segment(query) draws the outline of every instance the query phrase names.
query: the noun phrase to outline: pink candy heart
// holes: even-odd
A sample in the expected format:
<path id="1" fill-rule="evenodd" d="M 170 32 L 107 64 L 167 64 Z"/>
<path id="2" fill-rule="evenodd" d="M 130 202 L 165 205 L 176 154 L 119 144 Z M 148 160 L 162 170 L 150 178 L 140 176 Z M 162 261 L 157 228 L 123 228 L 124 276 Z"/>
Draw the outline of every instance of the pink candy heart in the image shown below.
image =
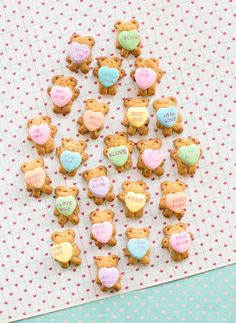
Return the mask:
<path id="1" fill-rule="evenodd" d="M 168 208 L 172 211 L 178 213 L 180 213 L 185 210 L 186 206 L 187 200 L 186 194 L 182 192 L 176 192 L 178 193 L 171 194 L 167 194 L 165 199 L 167 208 Z"/>
<path id="2" fill-rule="evenodd" d="M 109 288 L 113 287 L 118 280 L 119 278 L 119 272 L 117 268 L 116 267 L 106 268 L 104 267 L 100 269 L 98 273 L 98 277 L 100 281 L 105 287 Z"/>
<path id="3" fill-rule="evenodd" d="M 37 144 L 41 145 L 45 144 L 48 140 L 50 136 L 50 128 L 48 125 L 44 124 L 41 124 L 37 126 L 35 125 L 31 126 L 29 130 L 29 135 L 32 140 Z"/>
<path id="4" fill-rule="evenodd" d="M 50 95 L 53 102 L 56 106 L 60 107 L 64 107 L 65 105 L 69 103 L 72 97 L 72 92 L 70 88 L 69 87 L 65 87 L 56 85 L 54 86 L 53 86 L 50 92 Z"/>
<path id="5" fill-rule="evenodd" d="M 135 72 L 135 80 L 139 88 L 143 89 L 147 89 L 153 85 L 156 80 L 156 74 L 154 70 L 150 68 L 137 68 Z"/>
<path id="6" fill-rule="evenodd" d="M 113 231 L 113 227 L 111 223 L 107 221 L 106 221 L 102 223 L 97 223 L 92 225 L 92 233 L 95 239 L 100 242 L 104 244 L 108 242 L 111 239 Z"/>
<path id="7" fill-rule="evenodd" d="M 107 176 L 100 176 L 102 177 L 94 178 L 90 179 L 88 186 L 89 189 L 96 197 L 101 198 L 105 197 L 109 191 L 110 189 L 110 182 Z"/>
<path id="8" fill-rule="evenodd" d="M 41 167 L 36 167 L 35 169 L 27 171 L 25 174 L 25 180 L 27 184 L 34 188 L 40 189 L 38 188 L 40 188 L 44 185 L 46 177 L 46 174 L 43 168 Z"/>
<path id="9" fill-rule="evenodd" d="M 103 125 L 104 117 L 104 116 L 102 112 L 96 112 L 89 110 L 87 110 L 83 115 L 83 119 L 85 127 L 90 131 L 94 131 L 98 129 Z"/>
<path id="10" fill-rule="evenodd" d="M 190 234 L 186 232 L 182 232 L 178 233 L 174 233 L 170 236 L 169 241 L 170 245 L 175 251 L 179 253 L 183 253 L 189 250 L 191 239 Z"/>
<path id="11" fill-rule="evenodd" d="M 89 46 L 85 44 L 81 44 L 77 42 L 72 42 L 69 46 L 69 56 L 73 62 L 78 64 L 81 63 L 87 59 L 89 55 L 90 51 L 90 50 Z"/>
<path id="12" fill-rule="evenodd" d="M 160 150 L 145 149 L 142 155 L 142 159 L 145 166 L 150 169 L 153 170 L 159 166 L 164 160 L 165 157 L 163 152 Z"/>

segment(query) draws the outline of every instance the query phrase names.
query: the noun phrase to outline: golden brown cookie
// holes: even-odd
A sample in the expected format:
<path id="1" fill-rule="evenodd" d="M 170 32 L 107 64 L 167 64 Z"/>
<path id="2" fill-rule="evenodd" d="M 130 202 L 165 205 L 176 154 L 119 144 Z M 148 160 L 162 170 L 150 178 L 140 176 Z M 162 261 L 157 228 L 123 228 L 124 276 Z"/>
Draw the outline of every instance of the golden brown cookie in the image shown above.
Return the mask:
<path id="1" fill-rule="evenodd" d="M 158 176 L 162 176 L 164 173 L 164 168 L 165 156 L 162 150 L 160 150 L 160 149 L 162 145 L 161 140 L 158 138 L 151 138 L 153 139 L 141 140 L 137 143 L 137 147 L 139 151 L 139 155 L 138 159 L 137 168 L 141 170 L 144 177 L 151 177 L 153 173 Z"/>
<path id="2" fill-rule="evenodd" d="M 135 135 L 137 131 L 140 135 L 144 135 L 148 134 L 149 128 L 148 129 L 149 121 L 149 112 L 147 108 L 148 107 L 149 99 L 143 98 L 144 99 L 138 98 L 128 98 L 124 100 L 124 105 L 126 110 L 125 117 L 122 123 L 126 128 L 127 126 L 127 133 L 130 135 Z"/>
<path id="3" fill-rule="evenodd" d="M 92 139 L 97 139 L 99 136 L 99 131 L 103 129 L 105 116 L 109 111 L 109 106 L 106 104 L 98 101 L 94 99 L 90 99 L 86 100 L 86 110 L 81 117 L 80 116 L 77 122 L 79 125 L 79 132 L 83 135 L 87 133 L 89 134 Z"/>
<path id="4" fill-rule="evenodd" d="M 154 58 L 145 59 L 140 57 L 135 59 L 135 68 L 130 74 L 131 77 L 136 84 L 138 89 L 138 96 L 151 96 L 155 94 L 157 84 L 161 79 L 164 73 L 162 69 L 159 66 L 159 60 L 155 58 Z"/>
<path id="5" fill-rule="evenodd" d="M 177 109 L 177 102 L 176 98 L 172 97 L 166 97 L 168 98 L 155 100 L 153 103 L 153 106 L 156 112 L 157 122 L 156 124 L 158 128 L 162 130 L 162 134 L 166 137 L 172 135 L 173 132 L 179 133 L 183 133 L 182 118 Z"/>
<path id="6" fill-rule="evenodd" d="M 100 248 L 104 246 L 105 245 L 107 245 L 111 247 L 115 246 L 117 242 L 116 241 L 115 237 L 116 231 L 113 223 L 114 217 L 114 212 L 110 210 L 102 210 L 104 211 L 98 210 L 100 211 L 92 211 L 90 214 L 90 219 L 92 224 L 91 231 L 91 239 L 95 241 L 96 246 Z"/>
<path id="7" fill-rule="evenodd" d="M 104 138 L 104 143 L 105 143 L 107 147 L 103 151 L 105 156 L 111 161 L 117 170 L 118 171 L 122 171 L 130 169 L 132 166 L 132 162 L 131 155 L 134 149 L 135 145 L 133 142 L 128 140 L 128 136 L 127 133 L 121 132 L 117 132 L 119 133 L 113 135 L 109 135 Z"/>
<path id="8" fill-rule="evenodd" d="M 180 261 L 185 259 L 189 257 L 189 249 L 191 242 L 192 239 L 193 241 L 193 237 L 192 233 L 186 232 L 187 227 L 186 224 L 179 222 L 179 223 L 172 225 L 168 225 L 164 227 L 163 232 L 165 236 L 162 240 L 162 248 L 165 248 L 169 250 L 171 256 L 174 261 Z"/>
<path id="9" fill-rule="evenodd" d="M 87 143 L 84 141 L 76 141 L 70 138 L 65 138 L 63 139 L 62 140 L 62 145 L 57 148 L 56 152 L 59 158 L 60 164 L 59 172 L 65 175 L 70 176 L 75 176 L 77 172 L 77 170 L 81 164 L 82 162 L 87 161 L 89 157 L 87 153 L 85 153 L 85 151 L 87 147 Z"/>
<path id="10" fill-rule="evenodd" d="M 67 268 L 72 264 L 78 267 L 81 263 L 81 259 L 79 258 L 80 250 L 74 240 L 76 235 L 74 231 L 72 230 L 66 230 L 64 231 L 58 232 L 54 232 L 51 237 L 51 238 L 54 243 L 54 244 L 51 250 L 52 255 L 55 260 L 60 264 L 62 268 Z"/>
<path id="11" fill-rule="evenodd" d="M 51 118 L 47 116 L 40 116 L 42 117 L 31 119 L 30 118 L 27 122 L 28 129 L 28 135 L 27 139 L 32 142 L 33 142 L 39 155 L 44 155 L 53 152 L 54 148 L 54 139 L 55 135 L 57 132 L 57 127 L 52 125 L 51 124 Z"/>
<path id="12" fill-rule="evenodd" d="M 79 206 L 77 202 L 77 198 L 79 191 L 78 187 L 73 186 L 69 187 L 63 186 L 57 186 L 55 189 L 56 200 L 55 205 L 54 211 L 54 215 L 57 216 L 59 224 L 63 225 L 69 221 L 70 222 L 76 226 L 79 222 L 79 218 L 78 213 L 79 215 L 80 210 Z"/>
<path id="13" fill-rule="evenodd" d="M 134 20 L 124 21 L 117 21 L 114 26 L 117 33 L 116 46 L 116 48 L 120 50 L 120 55 L 123 57 L 128 57 L 130 53 L 136 57 L 140 55 L 141 54 L 141 50 L 140 48 L 141 44 L 139 32 L 139 25 L 138 21 L 133 19 Z"/>
<path id="14" fill-rule="evenodd" d="M 186 188 L 186 184 L 177 178 L 175 181 L 165 181 L 161 183 L 161 189 L 163 194 L 160 201 L 159 205 L 159 209 L 162 210 L 163 214 L 166 218 L 170 218 L 174 215 L 179 221 L 184 215 L 186 210 L 187 196 L 184 192 Z"/>
<path id="15" fill-rule="evenodd" d="M 83 73 L 88 73 L 90 68 L 89 65 L 91 64 L 92 60 L 92 48 L 95 44 L 95 40 L 90 36 L 83 36 L 76 33 L 74 33 L 70 38 L 69 42 L 68 55 L 66 59 L 67 64 L 68 62 L 67 68 L 72 71 L 74 72 L 78 72 L 79 70 Z"/>
<path id="16" fill-rule="evenodd" d="M 112 255 L 102 256 L 96 256 L 95 259 L 95 263 L 98 269 L 96 278 L 96 282 L 99 286 L 100 284 L 100 289 L 105 292 L 111 289 L 118 291 L 121 289 L 121 282 L 120 284 L 121 276 L 117 267 L 118 267 L 119 257 L 114 254 L 110 254 Z"/>
<path id="17" fill-rule="evenodd" d="M 128 228 L 126 231 L 126 235 L 129 240 L 127 246 L 124 251 L 124 255 L 127 257 L 130 264 L 136 264 L 139 262 L 143 264 L 144 265 L 148 265 L 150 262 L 150 255 L 151 251 L 149 247 L 149 243 L 147 239 L 149 236 L 150 232 L 149 228 L 143 227 L 141 228 Z"/>
<path id="18" fill-rule="evenodd" d="M 202 153 L 202 151 L 199 146 L 199 141 L 194 138 L 191 137 L 187 138 L 179 138 L 175 139 L 173 143 L 175 148 L 175 149 L 171 151 L 170 155 L 172 159 L 176 161 L 178 172 L 179 174 L 184 175 L 191 175 L 195 174 L 199 160 L 200 160 Z"/>
<path id="19" fill-rule="evenodd" d="M 36 159 L 29 162 L 26 162 L 21 165 L 21 169 L 24 174 L 25 179 L 26 183 L 26 189 L 28 192 L 32 192 L 32 196 L 35 197 L 40 197 L 42 193 L 45 193 L 49 195 L 52 193 L 53 189 L 50 185 L 51 181 L 49 177 L 46 173 L 44 167 L 44 161 L 41 157 Z"/>
<path id="20" fill-rule="evenodd" d="M 118 195 L 118 199 L 125 204 L 125 213 L 127 217 L 132 218 L 140 218 L 142 217 L 144 212 L 144 208 L 146 204 L 149 200 L 151 195 L 150 194 L 147 190 L 147 187 L 145 182 L 140 180 L 138 181 L 124 181 L 122 185 L 122 187 L 123 191 Z"/>
<path id="21" fill-rule="evenodd" d="M 73 76 L 69 77 L 62 75 L 55 75 L 51 80 L 51 81 L 53 85 L 49 87 L 48 88 L 48 94 L 51 98 L 53 103 L 53 112 L 59 114 L 66 115 L 71 112 L 72 104 L 75 99 L 79 96 L 80 91 L 76 88 L 77 82 L 77 81 Z"/>
<path id="22" fill-rule="evenodd" d="M 112 193 L 113 188 L 112 184 L 111 184 L 109 179 L 107 176 L 107 168 L 104 166 L 98 166 L 98 167 L 84 171 L 83 174 L 84 179 L 85 179 L 88 184 L 88 197 L 94 200 L 95 205 L 100 205 L 104 203 L 106 201 L 111 202 L 114 200 L 115 196 L 113 192 Z"/>
<path id="23" fill-rule="evenodd" d="M 97 60 L 98 67 L 94 68 L 93 72 L 96 77 L 98 77 L 99 83 L 99 93 L 105 95 L 115 95 L 117 91 L 118 85 L 118 81 L 122 79 L 126 74 L 124 70 L 120 68 L 122 64 L 122 59 L 121 59 L 117 57 L 98 57 Z"/>

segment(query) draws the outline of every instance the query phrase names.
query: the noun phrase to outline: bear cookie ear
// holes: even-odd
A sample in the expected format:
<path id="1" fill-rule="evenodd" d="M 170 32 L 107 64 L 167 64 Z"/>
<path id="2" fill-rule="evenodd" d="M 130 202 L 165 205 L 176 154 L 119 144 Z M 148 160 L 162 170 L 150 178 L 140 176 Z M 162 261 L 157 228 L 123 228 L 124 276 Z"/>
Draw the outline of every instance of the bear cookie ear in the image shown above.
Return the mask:
<path id="1" fill-rule="evenodd" d="M 133 19 L 130 21 L 130 22 L 136 26 L 138 29 L 139 25 L 139 22 L 137 20 Z"/>
<path id="2" fill-rule="evenodd" d="M 51 81 L 54 85 L 56 81 L 62 77 L 64 76 L 62 75 L 55 75 L 51 80 Z"/>

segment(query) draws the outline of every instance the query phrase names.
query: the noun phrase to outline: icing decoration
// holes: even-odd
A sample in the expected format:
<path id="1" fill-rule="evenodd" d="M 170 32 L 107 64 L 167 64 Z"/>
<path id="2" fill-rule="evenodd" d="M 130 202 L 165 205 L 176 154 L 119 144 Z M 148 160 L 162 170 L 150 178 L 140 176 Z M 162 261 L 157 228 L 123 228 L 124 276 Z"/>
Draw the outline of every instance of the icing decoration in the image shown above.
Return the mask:
<path id="1" fill-rule="evenodd" d="M 143 239 L 130 239 L 128 242 L 127 246 L 128 250 L 132 256 L 132 257 L 139 260 L 144 257 L 149 247 L 149 243 L 146 239 L 142 238 Z"/>
<path id="2" fill-rule="evenodd" d="M 170 245 L 175 251 L 179 253 L 183 253 L 189 250 L 191 239 L 190 234 L 186 232 L 182 232 L 178 233 L 174 233 L 170 236 L 169 241 Z"/>
<path id="3" fill-rule="evenodd" d="M 119 166 L 123 166 L 126 162 L 129 156 L 129 151 L 127 147 L 123 145 L 119 145 L 121 146 L 113 147 L 109 148 L 108 151 L 108 158 L 114 165 Z"/>
<path id="4" fill-rule="evenodd" d="M 37 126 L 35 125 L 34 125 L 29 128 L 29 135 L 32 140 L 37 144 L 41 145 L 45 144 L 48 140 L 50 136 L 51 131 L 50 127 L 46 124 L 41 124 Z"/>
<path id="5" fill-rule="evenodd" d="M 71 59 L 73 63 L 79 64 L 85 61 L 88 57 L 89 56 L 90 50 L 89 46 L 85 44 L 81 44 L 77 42 L 72 42 L 69 46 L 69 56 Z"/>
<path id="6" fill-rule="evenodd" d="M 145 166 L 150 169 L 153 170 L 162 164 L 165 158 L 163 151 L 159 150 L 145 149 L 142 154 L 142 159 Z"/>
<path id="7" fill-rule="evenodd" d="M 125 203 L 127 207 L 130 211 L 134 213 L 139 211 L 140 210 L 145 206 L 146 200 L 145 195 L 140 193 L 139 194 L 134 192 L 128 192 L 125 198 Z"/>
<path id="8" fill-rule="evenodd" d="M 178 156 L 183 163 L 189 166 L 192 166 L 196 164 L 200 157 L 200 149 L 198 145 L 194 144 L 187 146 L 181 146 L 178 150 L 177 155 L 178 153 Z"/>
<path id="9" fill-rule="evenodd" d="M 43 168 L 41 167 L 37 167 L 36 169 L 30 170 L 25 173 L 25 179 L 26 183 L 30 185 L 32 187 L 38 189 L 42 187 L 44 185 L 46 177 L 46 174 Z"/>
<path id="10" fill-rule="evenodd" d="M 99 80 L 102 85 L 106 87 L 109 87 L 113 85 L 118 81 L 119 77 L 119 70 L 115 68 L 110 68 L 106 66 L 101 66 L 103 67 L 99 68 L 98 75 Z"/>
<path id="11" fill-rule="evenodd" d="M 174 106 L 170 106 L 167 108 L 160 108 L 156 113 L 157 120 L 161 123 L 160 124 L 167 128 L 171 128 L 172 127 L 176 124 L 178 117 L 178 112 L 176 107 Z"/>
<path id="12" fill-rule="evenodd" d="M 69 87 L 65 87 L 56 85 L 54 86 L 53 86 L 50 92 L 50 95 L 52 100 L 55 105 L 59 107 L 63 107 L 69 103 L 72 97 L 72 92 L 70 88 Z"/>
<path id="13" fill-rule="evenodd" d="M 63 263 L 67 263 L 71 258 L 73 254 L 73 249 L 72 245 L 68 242 L 61 242 L 63 243 L 53 245 L 51 251 L 53 258 L 59 262 Z"/>
<path id="14" fill-rule="evenodd" d="M 126 114 L 129 121 L 133 126 L 138 128 L 144 125 L 147 120 L 149 116 L 149 113 L 146 107 L 132 107 L 130 108 L 129 108 Z"/>
<path id="15" fill-rule="evenodd" d="M 102 177 L 94 178 L 90 179 L 88 185 L 89 190 L 97 197 L 99 198 L 103 198 L 106 196 L 110 189 L 110 182 L 107 176 L 100 176 Z"/>
<path id="16" fill-rule="evenodd" d="M 56 200 L 56 201 L 55 205 L 57 209 L 62 215 L 66 216 L 70 216 L 74 211 L 76 207 L 76 200 L 74 196 L 67 196 L 65 197 L 58 197 Z"/>
<path id="17" fill-rule="evenodd" d="M 82 159 L 81 154 L 77 152 L 73 152 L 66 150 L 64 151 L 63 151 L 60 157 L 60 160 L 62 165 L 66 171 L 70 172 L 78 168 L 81 163 Z"/>
<path id="18" fill-rule="evenodd" d="M 99 269 L 98 273 L 98 277 L 100 281 L 105 287 L 109 288 L 113 287 L 118 280 L 119 278 L 119 272 L 117 268 L 115 267 L 105 268 L 107 267 L 103 267 Z"/>
<path id="19" fill-rule="evenodd" d="M 106 221 L 102 223 L 97 223 L 92 225 L 92 233 L 95 239 L 100 242 L 104 244 L 105 244 L 111 239 L 113 232 L 113 227 L 111 223 L 107 221 Z"/>
<path id="20" fill-rule="evenodd" d="M 187 199 L 186 194 L 182 192 L 176 192 L 178 193 L 171 194 L 167 194 L 165 200 L 167 208 L 174 212 L 179 213 L 180 213 L 186 209 Z"/>
<path id="21" fill-rule="evenodd" d="M 140 37 L 138 31 L 136 30 L 132 30 L 130 31 L 123 31 L 119 33 L 118 39 L 120 44 L 124 49 L 132 51 L 133 50 L 137 47 L 140 41 Z"/>
<path id="22" fill-rule="evenodd" d="M 100 128 L 103 124 L 104 120 L 104 116 L 102 112 L 96 112 L 89 110 L 87 110 L 83 115 L 83 121 L 86 128 L 90 131 L 94 131 Z"/>
<path id="23" fill-rule="evenodd" d="M 143 89 L 147 89 L 153 85 L 156 80 L 156 74 L 154 70 L 150 68 L 137 68 L 135 72 L 135 80 L 139 88 Z"/>

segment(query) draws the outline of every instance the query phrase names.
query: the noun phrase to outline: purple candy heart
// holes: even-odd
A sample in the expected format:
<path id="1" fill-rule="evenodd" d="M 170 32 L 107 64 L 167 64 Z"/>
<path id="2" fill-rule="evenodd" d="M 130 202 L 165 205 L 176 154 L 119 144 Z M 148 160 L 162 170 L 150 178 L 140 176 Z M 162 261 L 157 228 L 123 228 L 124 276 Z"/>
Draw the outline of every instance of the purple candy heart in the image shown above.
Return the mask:
<path id="1" fill-rule="evenodd" d="M 116 267 L 106 268 L 104 267 L 99 270 L 98 275 L 100 281 L 105 287 L 109 288 L 113 287 L 118 280 L 119 278 L 119 272 L 117 268 Z"/>
<path id="2" fill-rule="evenodd" d="M 89 182 L 88 186 L 90 191 L 97 197 L 100 198 L 102 198 L 106 196 L 110 189 L 110 182 L 107 176 L 103 176 L 96 178 L 92 178 Z"/>
<path id="3" fill-rule="evenodd" d="M 81 44 L 77 42 L 72 42 L 69 46 L 69 56 L 73 62 L 78 64 L 83 62 L 84 61 L 88 58 L 90 51 L 90 47 L 85 44 Z"/>

